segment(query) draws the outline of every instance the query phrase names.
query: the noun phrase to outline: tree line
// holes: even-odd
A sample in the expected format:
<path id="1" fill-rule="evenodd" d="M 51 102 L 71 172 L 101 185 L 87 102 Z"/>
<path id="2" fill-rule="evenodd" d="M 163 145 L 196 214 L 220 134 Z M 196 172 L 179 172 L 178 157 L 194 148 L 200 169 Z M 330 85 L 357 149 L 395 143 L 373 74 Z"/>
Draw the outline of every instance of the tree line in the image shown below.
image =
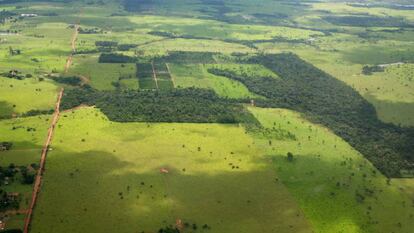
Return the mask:
<path id="1" fill-rule="evenodd" d="M 100 91 L 90 88 L 76 88 L 71 90 L 66 91 L 63 97 L 61 105 L 61 109 L 69 109 L 84 104 L 97 106 L 110 120 L 120 122 L 182 122 L 205 123 L 227 123 L 256 122 L 255 118 L 240 104 L 236 103 L 219 98 L 212 90 L 191 88 L 160 91 L 146 90 L 134 91 L 130 90 L 120 91 Z"/>

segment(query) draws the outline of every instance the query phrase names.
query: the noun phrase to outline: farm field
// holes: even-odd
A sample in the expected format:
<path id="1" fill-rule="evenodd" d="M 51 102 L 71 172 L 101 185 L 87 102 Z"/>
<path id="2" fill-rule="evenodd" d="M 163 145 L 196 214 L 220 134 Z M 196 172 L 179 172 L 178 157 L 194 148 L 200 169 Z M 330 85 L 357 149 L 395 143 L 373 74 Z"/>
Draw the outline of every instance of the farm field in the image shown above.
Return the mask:
<path id="1" fill-rule="evenodd" d="M 56 131 L 53 146 L 53 152 L 49 153 L 48 166 L 43 191 L 33 223 L 32 232 L 54 232 L 58 231 L 85 232 L 99 232 L 103 231 L 122 232 L 138 231 L 152 232 L 162 227 L 175 224 L 176 219 L 180 219 L 184 222 L 198 225 L 198 232 L 204 232 L 203 225 L 207 223 L 210 232 L 250 232 L 254 231 L 281 232 L 311 232 L 309 225 L 284 186 L 276 182 L 277 176 L 274 170 L 256 147 L 252 138 L 245 134 L 245 129 L 236 125 L 198 124 L 174 124 L 114 123 L 109 121 L 98 109 L 84 108 L 71 112 L 64 112 Z M 168 169 L 168 174 L 160 173 L 161 168 Z M 258 188 L 267 191 L 257 193 Z M 101 217 L 109 220 L 101 223 Z"/>
<path id="2" fill-rule="evenodd" d="M 183 233 L 253 233 L 257 232 L 316 233 L 410 233 L 414 227 L 414 11 L 412 0 L 345 1 L 341 0 L 294 1 L 280 0 L 134 0 L 70 1 L 0 0 L 0 233 L 96 232 Z"/>
<path id="3" fill-rule="evenodd" d="M 112 83 L 118 82 L 120 78 L 126 80 L 131 79 L 135 79 L 136 70 L 134 64 L 106 64 L 98 63 L 98 56 L 89 56 L 79 55 L 74 57 L 72 67 L 69 71 L 68 75 L 80 75 L 86 77 L 90 86 L 99 90 L 115 90 L 116 88 Z M 124 84 L 131 84 L 131 88 L 137 89 L 138 85 L 134 87 L 133 82 L 129 81 Z"/>
<path id="4" fill-rule="evenodd" d="M 11 116 L 11 114 L 22 114 L 27 112 L 31 110 L 48 110 L 53 109 L 56 95 L 57 91 L 57 86 L 53 82 L 49 81 L 39 81 L 34 78 L 28 78 L 23 80 L 19 80 L 2 77 L 0 77 L 0 91 L 2 94 L 0 97 L 0 102 L 4 103 L 5 106 L 11 106 L 9 111 L 2 112 L 2 114 L 6 114 L 6 116 Z"/>

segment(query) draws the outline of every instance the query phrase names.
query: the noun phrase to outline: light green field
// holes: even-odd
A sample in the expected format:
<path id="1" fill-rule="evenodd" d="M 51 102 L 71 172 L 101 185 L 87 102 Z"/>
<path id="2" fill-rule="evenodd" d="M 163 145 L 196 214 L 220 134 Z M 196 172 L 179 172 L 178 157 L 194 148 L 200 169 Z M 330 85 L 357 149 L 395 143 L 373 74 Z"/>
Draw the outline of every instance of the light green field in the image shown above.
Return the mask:
<path id="1" fill-rule="evenodd" d="M 11 106 L 13 113 L 21 114 L 31 110 L 48 110 L 53 109 L 57 94 L 57 86 L 51 81 L 47 80 L 43 81 L 39 81 L 34 78 L 29 78 L 22 80 L 13 79 L 2 77 L 0 75 L 0 102 L 4 102 Z"/>
<path id="2" fill-rule="evenodd" d="M 50 116 L 43 115 L 39 116 L 3 120 L 0 121 L 0 141 L 4 141 L 13 142 L 12 150 L 0 152 L 0 162 L 2 166 L 14 163 L 17 165 L 28 165 L 32 163 L 39 163 L 40 157 L 41 149 L 46 138 L 48 129 L 50 122 Z M 36 130 L 28 131 L 32 128 Z"/>
<path id="3" fill-rule="evenodd" d="M 242 76 L 250 78 L 267 77 L 278 78 L 278 75 L 273 72 L 265 67 L 261 65 L 257 64 L 215 64 L 213 65 L 207 65 L 207 68 L 215 68 L 217 69 L 229 71 Z"/>
<path id="4" fill-rule="evenodd" d="M 185 222 L 198 224 L 199 232 L 205 232 L 200 227 L 207 223 L 211 228 L 208 232 L 312 232 L 302 214 L 290 197 L 290 195 L 281 183 L 276 182 L 277 177 L 270 163 L 261 156 L 261 152 L 255 147 L 253 139 L 246 134 L 244 128 L 234 125 L 202 124 L 168 124 L 118 123 L 110 122 L 98 110 L 91 108 L 84 108 L 73 112 L 65 113 L 59 122 L 52 145 L 53 151 L 49 154 L 42 192 L 35 212 L 32 233 L 63 232 L 156 232 L 159 228 L 175 223 L 178 218 Z M 160 174 L 160 168 L 168 168 L 169 174 Z"/>
<path id="5" fill-rule="evenodd" d="M 294 134 L 298 140 L 273 140 L 269 146 L 269 140 L 257 139 L 256 146 L 265 149 L 269 158 L 273 160 L 274 166 L 282 182 L 296 199 L 316 232 L 411 232 L 414 223 L 413 219 L 414 209 L 412 205 L 412 196 L 400 191 L 399 186 L 393 183 L 387 186 L 387 179 L 382 175 L 360 154 L 341 139 L 323 127 L 309 123 L 298 114 L 288 110 L 273 109 L 248 108 L 255 115 L 264 127 L 286 130 Z M 294 154 L 294 162 L 288 162 L 286 156 L 289 151 Z M 357 202 L 357 193 L 365 197 L 363 201 Z"/>
<path id="6" fill-rule="evenodd" d="M 120 77 L 124 77 L 128 79 L 134 79 L 136 75 L 136 69 L 135 64 L 120 64 L 98 63 L 98 56 L 94 55 L 78 55 L 74 57 L 73 65 L 69 71 L 70 74 L 77 75 L 81 75 L 85 77 L 90 80 L 90 85 L 95 88 L 99 90 L 115 90 L 115 86 L 112 85 L 112 82 L 117 82 Z"/>
<path id="7" fill-rule="evenodd" d="M 66 60 L 70 52 L 70 40 L 73 29 L 67 29 L 68 24 L 56 23 L 47 23 L 36 25 L 21 23 L 24 25 L 18 26 L 18 29 L 23 29 L 23 32 L 18 34 L 5 36 L 3 41 L 0 45 L 0 71 L 7 72 L 12 69 L 16 69 L 24 73 L 38 74 L 49 73 L 53 71 L 63 71 Z M 21 50 L 21 54 L 13 56 L 9 55 L 9 47 Z"/>
<path id="8" fill-rule="evenodd" d="M 176 35 L 190 35 L 198 37 L 210 38 L 224 40 L 268 40 L 277 37 L 288 39 L 307 39 L 313 36 L 320 36 L 324 34 L 316 31 L 293 28 L 288 27 L 276 26 L 230 24 L 229 24 L 218 21 L 179 17 L 142 16 L 135 16 L 133 17 L 129 17 L 130 21 L 136 24 L 138 28 L 148 28 L 155 31 L 165 31 L 173 33 Z"/>
<path id="9" fill-rule="evenodd" d="M 170 39 L 158 41 L 140 46 L 140 48 L 144 53 L 145 55 L 150 54 L 163 54 L 169 51 L 184 51 L 207 52 L 219 52 L 229 54 L 235 52 L 253 52 L 254 50 L 246 46 L 239 44 L 225 42 L 218 40 L 181 39 L 180 39 Z"/>
<path id="10" fill-rule="evenodd" d="M 211 74 L 206 70 L 210 67 L 214 67 L 212 65 L 194 64 L 189 65 L 185 64 L 169 64 L 170 68 L 170 71 L 174 78 L 177 87 L 185 88 L 188 87 L 192 87 L 212 89 L 221 97 L 236 98 L 255 98 L 259 97 L 259 96 L 250 92 L 242 83 L 223 77 Z"/>

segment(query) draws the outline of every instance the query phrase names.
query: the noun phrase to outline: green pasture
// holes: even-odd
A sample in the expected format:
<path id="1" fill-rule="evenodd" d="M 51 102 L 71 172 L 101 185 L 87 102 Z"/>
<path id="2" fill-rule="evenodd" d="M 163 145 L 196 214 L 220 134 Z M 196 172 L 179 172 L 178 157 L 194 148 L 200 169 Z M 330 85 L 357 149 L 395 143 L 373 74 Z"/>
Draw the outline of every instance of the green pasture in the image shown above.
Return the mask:
<path id="1" fill-rule="evenodd" d="M 48 80 L 40 81 L 35 78 L 27 78 L 23 80 L 12 79 L 0 76 L 0 109 L 5 109 L 8 114 L 3 115 L 12 115 L 9 113 L 13 113 L 20 114 L 25 113 L 31 110 L 49 110 L 54 108 L 57 96 L 57 87 L 52 81 Z"/>
<path id="2" fill-rule="evenodd" d="M 89 84 L 93 87 L 99 90 L 114 90 L 115 86 L 111 84 L 114 82 L 118 82 L 119 78 L 128 79 L 134 79 L 136 75 L 136 71 L 135 64 L 129 64 L 107 63 L 98 63 L 98 55 L 78 55 L 74 57 L 72 66 L 69 71 L 69 74 L 76 75 L 80 75 L 85 77 L 90 80 Z M 123 83 L 127 82 L 133 86 L 133 81 L 122 81 Z"/>
<path id="3" fill-rule="evenodd" d="M 1 44 L 0 42 L 0 72 L 7 72 L 13 68 L 25 73 L 38 74 L 63 71 L 67 58 L 71 51 L 70 44 L 70 39 L 74 29 L 69 29 L 66 24 L 52 23 L 45 23 L 43 24 L 37 24 L 33 25 L 29 24 L 21 26 L 22 32 L 17 34 L 4 36 Z M 16 55 L 10 55 L 10 49 L 16 50 L 20 50 L 22 54 Z"/>
<path id="4" fill-rule="evenodd" d="M 273 162 L 273 166 L 280 178 L 280 182 L 287 186 L 291 194 L 296 199 L 315 232 L 411 232 L 413 225 L 413 219 L 414 209 L 411 196 L 400 190 L 399 186 L 393 182 L 387 183 L 387 178 L 381 174 L 360 154 L 341 139 L 324 127 L 310 123 L 297 113 L 288 110 L 278 109 L 271 109 L 249 108 L 250 110 L 265 128 L 285 130 L 295 135 L 296 140 L 261 139 L 257 136 L 256 146 L 265 150 L 267 155 Z M 293 154 L 293 161 L 288 161 L 287 156 L 288 151 Z"/>
<path id="5" fill-rule="evenodd" d="M 213 89 L 218 95 L 222 97 L 235 98 L 251 98 L 260 97 L 250 92 L 242 83 L 223 77 L 218 76 L 208 73 L 207 69 L 214 65 L 192 64 L 169 64 L 170 70 L 175 80 L 176 86 L 181 88 L 192 87 L 204 88 Z"/>
<path id="6" fill-rule="evenodd" d="M 175 224 L 177 219 L 182 219 L 183 223 L 196 224 L 197 230 L 187 229 L 193 232 L 311 232 L 310 226 L 284 186 L 279 182 L 270 160 L 265 159 L 253 139 L 246 134 L 244 128 L 236 125 L 198 124 L 170 124 L 120 123 L 110 122 L 98 109 L 84 108 L 71 112 L 63 113 L 56 130 L 52 147 L 53 151 L 49 153 L 42 193 L 36 208 L 31 232 L 86 232 L 156 232 L 159 228 Z M 166 174 L 160 172 L 161 167 L 166 169 L 170 172 Z M 205 223 L 210 230 L 203 229 Z"/>

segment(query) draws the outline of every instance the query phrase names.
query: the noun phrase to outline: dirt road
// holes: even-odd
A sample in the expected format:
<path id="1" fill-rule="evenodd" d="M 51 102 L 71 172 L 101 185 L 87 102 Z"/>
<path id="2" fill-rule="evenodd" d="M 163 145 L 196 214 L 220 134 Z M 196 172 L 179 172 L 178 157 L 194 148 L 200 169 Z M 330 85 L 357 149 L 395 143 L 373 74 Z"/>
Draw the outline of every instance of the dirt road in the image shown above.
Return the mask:
<path id="1" fill-rule="evenodd" d="M 69 56 L 68 57 L 67 61 L 65 65 L 64 73 L 67 73 L 71 65 L 73 60 L 73 56 L 76 51 L 76 42 L 78 37 L 79 31 L 79 24 L 77 24 L 74 26 L 74 30 L 71 41 L 71 48 L 72 50 Z"/>
<path id="2" fill-rule="evenodd" d="M 166 63 L 166 67 L 169 75 L 173 84 L 174 89 L 176 87 L 175 80 L 170 70 L 169 65 L 170 64 Z"/>
<path id="3" fill-rule="evenodd" d="M 52 120 L 51 125 L 48 130 L 47 138 L 42 150 L 40 162 L 39 167 L 36 178 L 34 184 L 31 201 L 25 220 L 24 229 L 24 233 L 28 233 L 32 217 L 34 207 L 35 207 L 38 196 L 38 194 L 40 191 L 41 186 L 42 182 L 42 177 L 44 172 L 47 154 L 53 136 L 54 130 L 58 120 L 60 112 L 60 107 L 61 99 L 63 95 L 64 89 L 62 88 L 59 93 L 58 96 L 56 103 L 54 114 Z"/>
<path id="4" fill-rule="evenodd" d="M 158 82 L 157 78 L 156 73 L 153 62 L 151 62 L 153 74 L 153 76 L 156 86 L 157 89 L 159 89 Z"/>

